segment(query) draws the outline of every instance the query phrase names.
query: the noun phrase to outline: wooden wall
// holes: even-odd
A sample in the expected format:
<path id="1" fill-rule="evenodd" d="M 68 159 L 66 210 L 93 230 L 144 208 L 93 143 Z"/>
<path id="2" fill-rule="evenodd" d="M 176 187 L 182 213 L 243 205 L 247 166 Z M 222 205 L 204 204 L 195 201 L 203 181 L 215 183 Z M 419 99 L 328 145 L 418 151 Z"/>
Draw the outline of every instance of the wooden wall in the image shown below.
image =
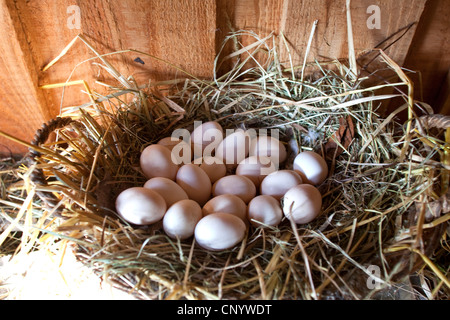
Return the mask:
<path id="1" fill-rule="evenodd" d="M 42 67 L 52 60 L 78 33 L 83 33 L 101 54 L 131 48 L 163 58 L 199 77 L 211 77 L 215 57 L 230 28 L 252 30 L 263 37 L 273 31 L 277 34 L 283 33 L 293 49 L 294 63 L 299 64 L 303 61 L 304 52 L 313 22 L 319 20 L 310 56 L 324 59 L 346 57 L 348 53 L 345 0 L 95 0 L 0 0 L 0 129 L 28 141 L 42 123 L 58 115 L 61 106 L 77 105 L 87 101 L 81 86 L 66 88 L 62 101 L 62 89 L 48 90 L 38 89 L 41 85 L 65 81 L 78 63 L 92 56 L 92 52 L 79 41 L 50 71 L 42 72 Z M 379 45 L 384 48 L 401 34 L 401 38 L 385 50 L 399 64 L 422 72 L 424 92 L 423 96 L 438 112 L 442 110 L 450 114 L 448 103 L 448 71 L 450 66 L 448 32 L 449 1 L 443 0 L 353 0 L 351 4 L 355 49 L 359 52 Z M 162 63 L 141 57 L 146 64 L 135 63 L 136 54 L 116 55 L 109 59 L 124 74 L 132 75 L 139 81 L 171 79 L 179 75 L 176 70 Z M 102 78 L 104 73 L 95 65 L 89 62 L 77 67 L 72 76 L 73 80 L 83 79 L 89 81 Z M 366 11 L 371 4 L 380 7 L 380 29 L 368 29 L 366 20 L 372 15 Z M 23 153 L 27 149 L 0 137 L 0 153 Z M 79 8 L 80 18 L 78 26 L 75 14 L 70 8 Z M 286 58 L 286 52 L 281 52 L 282 59 Z"/>

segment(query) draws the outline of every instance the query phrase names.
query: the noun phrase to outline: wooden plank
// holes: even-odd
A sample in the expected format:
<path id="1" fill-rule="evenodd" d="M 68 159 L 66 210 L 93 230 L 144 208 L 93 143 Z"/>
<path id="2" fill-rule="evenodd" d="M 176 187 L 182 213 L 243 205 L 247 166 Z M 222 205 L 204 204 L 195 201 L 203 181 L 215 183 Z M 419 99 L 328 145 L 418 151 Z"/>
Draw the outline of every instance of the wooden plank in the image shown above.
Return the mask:
<path id="1" fill-rule="evenodd" d="M 448 17 L 450 13 L 450 2 L 447 0 L 429 0 L 426 6 L 421 20 L 419 24 L 405 63 L 405 67 L 411 70 L 421 72 L 422 81 L 418 74 L 410 74 L 410 77 L 414 82 L 416 90 L 416 99 L 422 100 L 431 105 L 436 112 L 450 115 L 450 109 L 444 108 L 445 102 L 449 93 L 447 80 L 450 67 L 450 37 L 449 33 L 450 27 L 450 21 Z"/>
<path id="2" fill-rule="evenodd" d="M 106 2 L 97 0 L 97 1 L 82 2 L 83 21 L 82 26 L 83 32 L 105 46 L 109 51 L 129 49 L 134 49 L 149 53 L 167 61 L 200 77 L 210 77 L 215 55 L 214 47 L 215 35 L 215 5 L 213 0 L 201 1 L 178 0 L 162 1 L 155 0 L 119 1 Z M 122 65 L 128 74 L 132 74 L 143 81 L 171 79 L 176 76 L 184 76 L 168 65 L 145 57 L 139 57 L 147 64 L 143 65 L 133 61 L 137 55 L 131 54 L 122 60 Z"/>
<path id="3" fill-rule="evenodd" d="M 37 81 L 38 76 L 33 64 L 30 53 L 30 48 L 26 38 L 21 29 L 21 24 L 15 6 L 11 7 L 4 0 L 0 0 L 0 33 L 4 39 L 0 43 L 0 108 L 2 115 L 0 118 L 0 126 L 1 130 L 20 139 L 29 141 L 35 131 L 48 115 L 45 98 L 42 93 L 37 88 Z M 7 154 L 25 153 L 28 148 L 0 137 L 0 153 Z"/>
<path id="4" fill-rule="evenodd" d="M 43 73 L 42 68 L 61 52 L 61 50 L 82 30 L 75 28 L 69 27 L 69 19 L 72 15 L 66 11 L 73 2 L 69 0 L 61 0 L 57 1 L 47 0 L 16 1 L 12 0 L 5 0 L 9 3 L 10 7 L 15 6 L 20 24 L 18 27 L 25 36 L 30 47 L 29 57 L 33 62 L 33 67 L 38 74 L 38 86 L 51 83 L 65 82 L 69 77 L 76 63 L 90 57 L 87 49 L 80 44 L 76 44 L 54 67 Z M 38 91 L 46 97 L 46 113 L 43 120 L 47 121 L 58 115 L 62 106 L 79 104 L 86 100 L 86 95 L 80 93 L 81 86 L 64 89 L 44 90 Z M 72 76 L 72 80 L 83 79 L 90 80 L 89 75 L 96 71 L 87 64 L 76 69 Z"/>
<path id="5" fill-rule="evenodd" d="M 77 1 L 80 12 L 80 29 L 69 29 L 67 23 L 71 15 L 67 13 L 67 8 L 73 4 L 70 0 L 65 0 L 56 2 L 51 0 L 32 0 L 19 3 L 20 12 L 25 29 L 34 48 L 32 56 L 40 68 L 50 61 L 79 33 L 83 33 L 97 50 L 101 54 L 130 49 L 136 49 L 162 58 L 199 76 L 210 76 L 214 59 L 215 6 L 212 0 L 204 1 L 159 1 L 155 0 L 121 1 Z M 137 57 L 136 53 L 111 56 L 107 58 L 125 76 L 133 75 L 138 82 L 143 81 L 168 79 L 174 76 L 175 70 L 170 66 L 141 57 L 146 64 L 144 65 L 134 61 Z M 67 54 L 53 67 L 41 75 L 40 83 L 45 84 L 65 81 L 77 63 L 95 55 L 78 41 Z M 90 62 L 77 67 L 71 79 L 82 79 L 91 83 L 95 80 L 110 81 L 110 77 L 105 71 Z M 85 95 L 80 94 L 81 87 L 65 89 L 65 105 L 76 105 L 86 101 Z M 62 90 L 57 90 L 48 93 L 53 114 L 59 112 Z M 38 23 L 43 16 L 45 23 Z M 97 88 L 101 93 L 103 88 Z"/>
<path id="6" fill-rule="evenodd" d="M 443 114 L 444 115 L 450 116 L 450 68 L 447 73 L 446 77 L 441 86 L 434 105 L 433 106 L 440 109 L 438 109 L 439 113 Z M 427 82 L 428 86 L 429 82 Z"/>
<path id="7" fill-rule="evenodd" d="M 303 64 L 307 46 L 314 21 L 318 22 L 307 61 L 310 62 L 314 60 L 325 61 L 349 57 L 347 26 L 346 1 L 308 0 L 295 1 L 291 0 L 280 1 L 264 0 L 260 1 L 238 0 L 224 4 L 223 0 L 219 0 L 218 25 L 224 27 L 226 23 L 219 21 L 229 17 L 230 24 L 237 30 L 242 29 L 252 30 L 263 37 L 273 31 L 278 35 L 283 34 L 290 45 L 290 51 L 293 64 L 298 66 Z M 418 23 L 423 11 L 426 0 L 400 0 L 396 1 L 386 0 L 352 0 L 350 5 L 351 10 L 353 34 L 355 52 L 357 56 L 361 54 L 358 64 L 364 67 L 368 61 L 372 61 L 375 54 L 367 55 L 361 55 L 372 48 L 382 48 L 395 61 L 401 66 L 404 62 Z M 363 75 L 377 71 L 376 77 L 372 77 L 365 85 L 371 85 L 379 82 L 383 82 L 385 78 L 392 76 L 392 72 L 378 72 L 380 68 L 387 68 L 375 62 L 370 63 Z M 289 66 L 289 56 L 281 37 L 278 42 L 280 60 Z M 371 8 L 377 9 L 379 24 L 372 28 L 371 24 L 373 15 Z M 399 106 L 385 100 L 381 106 L 380 112 Z M 307 69 L 306 74 L 314 72 L 314 69 Z M 248 39 L 243 39 L 243 45 L 248 44 Z M 391 89 L 385 92 L 380 90 L 379 94 L 389 93 Z"/>
<path id="8" fill-rule="evenodd" d="M 0 67 L 3 86 L 0 90 L 0 108 L 6 110 L 0 122 L 2 130 L 16 132 L 25 140 L 29 140 L 40 123 L 57 115 L 61 106 L 78 105 L 88 100 L 81 87 L 66 88 L 62 104 L 62 89 L 43 91 L 36 89 L 38 85 L 65 81 L 77 63 L 94 55 L 80 41 L 50 70 L 41 73 L 41 68 L 54 58 L 78 33 L 83 32 L 100 53 L 105 53 L 132 48 L 160 57 L 200 77 L 211 77 L 215 55 L 231 25 L 236 30 L 241 29 L 254 30 L 261 38 L 273 31 L 277 34 L 283 32 L 291 46 L 293 62 L 298 65 L 303 62 L 306 45 L 313 22 L 319 20 L 309 58 L 330 59 L 346 57 L 348 53 L 345 0 L 334 1 L 322 0 L 259 0 L 180 0 L 160 1 L 156 0 L 112 1 L 31 0 L 27 1 L 0 0 L 1 19 L 0 30 L 11 41 L 2 41 Z M 353 0 L 351 8 L 356 52 L 361 52 L 379 45 L 384 48 L 393 43 L 386 51 L 398 64 L 403 65 L 426 0 Z M 139 82 L 161 80 L 184 76 L 169 65 L 141 56 L 145 65 L 134 61 L 139 55 L 129 53 L 108 58 L 124 75 L 133 75 Z M 435 38 L 426 36 L 429 32 L 425 32 L 414 40 L 415 46 L 409 57 L 414 58 L 414 51 L 418 50 L 423 60 L 416 60 L 418 64 L 427 63 L 427 70 L 433 70 L 430 60 L 425 59 L 434 51 L 439 61 L 446 61 L 445 50 L 431 49 L 449 43 L 447 38 Z M 424 30 L 440 30 L 446 22 L 445 11 L 449 11 L 446 0 L 428 0 L 440 2 L 426 11 L 428 25 L 435 26 Z M 96 79 L 110 81 L 105 72 L 91 62 L 87 62 L 78 67 L 72 75 L 72 80 L 83 79 L 91 83 Z M 371 15 L 367 10 L 373 4 L 380 9 L 380 29 L 368 29 L 367 21 Z M 68 10 L 73 4 L 80 9 L 80 28 L 69 27 L 75 15 Z M 287 63 L 288 57 L 280 39 L 281 59 Z M 231 43 L 225 50 L 225 54 L 233 50 Z M 248 37 L 243 39 L 244 45 L 252 40 Z M 229 64 L 224 66 L 223 72 L 230 68 Z"/>
<path id="9" fill-rule="evenodd" d="M 291 52 L 294 64 L 300 65 L 303 61 L 306 47 L 313 23 L 318 19 L 318 24 L 309 58 L 309 62 L 314 58 L 325 60 L 348 57 L 347 32 L 347 25 L 345 7 L 346 1 L 308 0 L 297 1 L 289 0 L 282 1 L 264 0 L 260 1 L 242 0 L 226 1 L 218 0 L 218 26 L 222 29 L 226 29 L 227 16 L 235 30 L 244 29 L 253 30 L 262 37 L 273 31 L 277 34 L 283 33 L 292 47 Z M 373 48 L 403 28 L 413 24 L 401 39 L 387 49 L 387 53 L 402 66 L 416 28 L 414 23 L 418 22 L 423 10 L 426 0 L 400 0 L 396 1 L 386 0 L 360 0 L 352 1 L 351 8 L 355 47 L 357 53 Z M 380 10 L 380 29 L 369 29 L 366 21 L 372 16 L 366 12 L 370 5 L 376 5 Z M 288 60 L 287 53 L 280 39 L 281 56 L 284 61 Z M 222 38 L 225 32 L 221 32 Z"/>
<path id="10" fill-rule="evenodd" d="M 21 109 L 36 117 L 34 123 L 22 124 L 18 122 L 25 117 L 21 115 L 16 117 L 15 110 L 1 120 L 10 128 L 27 128 L 20 137 L 28 141 L 41 123 L 58 115 L 61 107 L 81 104 L 88 101 L 86 94 L 82 93 L 83 87 L 79 86 L 44 91 L 36 89 L 37 85 L 65 82 L 71 74 L 73 80 L 84 79 L 98 92 L 105 93 L 104 87 L 92 85 L 96 79 L 115 84 L 104 70 L 90 62 L 86 62 L 74 69 L 78 63 L 95 55 L 81 42 L 77 41 L 67 54 L 45 73 L 40 70 L 59 54 L 64 47 L 79 33 L 83 33 L 101 54 L 128 49 L 136 49 L 159 57 L 200 77 L 211 77 L 215 55 L 215 37 L 216 21 L 214 0 L 205 0 L 159 1 L 155 0 L 113 1 L 30 0 L 26 1 L 2 0 L 3 12 L 6 16 L 15 15 L 15 19 L 11 21 L 9 26 L 0 20 L 2 31 L 15 41 L 20 43 L 10 48 L 9 60 L 3 59 L 4 64 L 0 66 L 2 76 L 10 77 L 8 65 L 17 66 L 17 54 L 10 50 L 18 48 L 21 43 L 28 51 L 23 53 L 25 71 L 12 71 L 19 78 L 24 78 L 23 72 L 29 72 L 28 78 L 32 77 L 34 88 L 30 89 L 31 84 L 15 82 L 15 89 L 4 87 L 2 92 L 18 92 L 23 90 L 34 98 L 28 103 L 29 109 Z M 141 56 L 145 65 L 134 61 L 139 55 L 129 53 L 108 57 L 113 65 L 126 76 L 132 75 L 141 83 L 185 76 L 169 65 Z M 9 104 L 16 104 L 23 98 L 18 94 L 8 96 L 10 100 L 0 100 L 0 108 L 4 108 Z M 76 16 L 69 9 L 74 5 L 79 8 L 80 15 L 79 28 L 73 28 Z M 3 50 L 8 50 L 8 43 L 3 41 L 1 45 Z"/>

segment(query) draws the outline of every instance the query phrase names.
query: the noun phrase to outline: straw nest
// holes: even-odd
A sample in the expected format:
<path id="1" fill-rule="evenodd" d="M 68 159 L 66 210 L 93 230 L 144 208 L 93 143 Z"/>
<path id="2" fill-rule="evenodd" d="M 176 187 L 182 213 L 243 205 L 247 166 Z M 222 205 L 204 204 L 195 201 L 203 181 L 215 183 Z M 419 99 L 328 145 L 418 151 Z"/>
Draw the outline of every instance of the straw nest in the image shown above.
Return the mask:
<path id="1" fill-rule="evenodd" d="M 404 72 L 382 51 L 371 51 L 375 62 L 394 73 L 397 82 L 384 81 L 381 85 L 362 86 L 378 74 L 370 74 L 364 77 L 352 60 L 293 65 L 288 61 L 280 61 L 274 35 L 261 39 L 253 33 L 241 31 L 230 35 L 226 40 L 234 43 L 237 51 L 225 57 L 218 55 L 215 66 L 218 70 L 222 61 L 231 61 L 233 66 L 229 72 L 209 80 L 199 79 L 183 70 L 186 78 L 143 85 L 120 73 L 107 61 L 107 55 L 99 55 L 82 35 L 77 37 L 95 52 L 94 59 L 119 82 L 108 87 L 109 93 L 103 96 L 86 88 L 90 102 L 78 107 L 65 109 L 62 116 L 44 125 L 31 145 L 19 140 L 31 148 L 30 161 L 23 161 L 2 172 L 2 216 L 12 224 L 2 232 L 2 243 L 20 234 L 19 250 L 26 251 L 38 248 L 61 252 L 69 248 L 75 251 L 78 258 L 108 281 L 140 298 L 163 299 L 316 299 L 409 298 L 444 299 L 449 298 L 448 263 L 448 185 L 450 164 L 448 118 L 433 114 L 429 107 L 412 99 L 412 86 Z M 222 252 L 210 252 L 199 247 L 193 239 L 178 241 L 168 238 L 158 225 L 134 228 L 118 218 L 114 210 L 114 198 L 122 190 L 131 186 L 142 186 L 145 180 L 139 168 L 140 151 L 146 146 L 168 136 L 177 128 L 192 128 L 194 120 L 216 120 L 225 128 L 277 128 L 290 154 L 289 164 L 299 150 L 314 150 L 326 157 L 330 170 L 329 178 L 319 187 L 324 199 L 321 216 L 310 224 L 294 226 L 286 219 L 276 228 L 250 228 L 243 242 L 236 247 Z M 378 114 L 380 105 L 396 97 L 401 105 L 386 117 Z M 252 45 L 241 47 L 239 40 L 242 35 L 253 39 Z M 405 123 L 396 122 L 401 112 L 408 114 Z M 130 50 L 119 54 L 138 54 L 157 59 L 141 52 Z M 390 89 L 390 94 L 379 94 L 380 89 Z"/>

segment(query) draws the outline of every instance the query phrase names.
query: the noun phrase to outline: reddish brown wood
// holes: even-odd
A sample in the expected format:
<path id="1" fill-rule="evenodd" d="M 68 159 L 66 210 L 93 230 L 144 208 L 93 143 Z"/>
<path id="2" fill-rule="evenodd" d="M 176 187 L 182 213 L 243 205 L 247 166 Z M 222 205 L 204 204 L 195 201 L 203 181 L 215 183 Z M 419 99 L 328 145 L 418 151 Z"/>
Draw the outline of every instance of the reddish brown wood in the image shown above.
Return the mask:
<path id="1" fill-rule="evenodd" d="M 30 53 L 31 49 L 23 31 L 21 29 L 21 21 L 16 7 L 8 5 L 5 1 L 0 1 L 0 33 L 3 38 L 0 47 L 0 108 L 1 112 L 0 125 L 1 130 L 14 135 L 20 139 L 29 140 L 34 133 L 34 130 L 50 115 L 46 106 L 45 98 L 41 91 L 37 90 L 38 74 L 35 68 L 33 60 Z M 24 146 L 12 143 L 11 141 L 0 137 L 0 153 L 6 154 L 13 153 L 23 153 L 27 150 Z"/>
<path id="2" fill-rule="evenodd" d="M 78 34 L 83 32 L 100 54 L 132 48 L 157 56 L 199 77 L 211 77 L 216 54 L 230 28 L 252 30 L 262 38 L 272 32 L 278 35 L 283 33 L 290 44 L 293 62 L 297 65 L 302 64 L 312 24 L 315 20 L 319 20 L 309 58 L 325 59 L 344 58 L 348 55 L 345 1 L 315 0 L 134 0 L 89 1 L 83 0 L 32 0 L 26 1 L 0 0 L 0 31 L 3 38 L 0 44 L 0 108 L 2 112 L 0 126 L 2 130 L 29 141 L 40 124 L 59 114 L 60 107 L 76 105 L 89 101 L 81 86 L 66 88 L 63 101 L 62 89 L 42 90 L 37 86 L 66 81 L 77 64 L 93 56 L 92 52 L 79 40 L 65 56 L 46 72 L 40 71 Z M 447 101 L 448 91 L 443 90 L 448 70 L 448 22 L 449 5 L 446 0 L 428 0 L 428 6 L 426 0 L 353 0 L 351 5 L 355 47 L 358 53 L 378 45 L 385 48 L 409 25 L 408 31 L 397 41 L 387 48 L 386 52 L 398 63 L 421 71 L 423 75 L 424 99 Z M 185 76 L 170 65 L 133 53 L 112 56 L 107 59 L 125 76 L 131 75 L 141 83 Z M 94 85 L 94 80 L 113 81 L 104 71 L 90 61 L 79 65 L 73 73 L 72 80 L 84 79 L 95 89 L 100 91 L 105 89 Z M 369 16 L 366 9 L 371 5 L 377 5 L 381 11 L 381 29 L 369 29 L 366 23 Z M 0 153 L 15 152 L 23 153 L 27 149 L 4 139 L 0 139 Z M 80 29 L 69 28 L 68 24 L 74 16 L 68 9 L 73 4 L 80 8 Z M 279 38 L 281 60 L 288 62 L 288 56 Z M 232 60 L 222 66 L 221 72 L 228 71 Z M 225 48 L 224 54 L 231 53 L 233 49 L 231 44 Z M 139 56 L 146 64 L 133 61 Z M 248 37 L 241 40 L 245 44 L 252 40 Z"/>
<path id="3" fill-rule="evenodd" d="M 425 10 L 417 29 L 416 34 L 410 47 L 405 63 L 405 67 L 414 71 L 420 72 L 420 74 L 410 74 L 410 77 L 414 82 L 416 89 L 416 98 L 426 102 L 432 106 L 436 112 L 450 115 L 450 107 L 446 102 L 450 93 L 448 80 L 450 65 L 450 22 L 449 18 L 450 12 L 450 2 L 446 0 L 428 0 Z"/>

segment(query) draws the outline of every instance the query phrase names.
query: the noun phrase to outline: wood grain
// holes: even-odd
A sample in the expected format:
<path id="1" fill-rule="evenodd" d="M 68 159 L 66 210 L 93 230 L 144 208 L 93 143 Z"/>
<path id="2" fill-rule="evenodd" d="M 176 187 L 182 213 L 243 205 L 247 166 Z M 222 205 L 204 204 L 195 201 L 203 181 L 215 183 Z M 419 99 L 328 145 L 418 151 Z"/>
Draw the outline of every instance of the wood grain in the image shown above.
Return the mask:
<path id="1" fill-rule="evenodd" d="M 298 65 L 303 62 L 306 46 L 314 20 L 319 20 L 309 58 L 330 59 L 348 57 L 345 0 L 171 0 L 167 1 L 155 0 L 57 0 L 0 0 L 0 31 L 5 41 L 0 41 L 0 81 L 0 107 L 3 112 L 0 121 L 0 128 L 25 140 L 29 140 L 41 123 L 59 114 L 60 108 L 86 102 L 87 98 L 80 85 L 64 89 L 42 90 L 37 87 L 41 85 L 66 81 L 73 70 L 72 80 L 84 79 L 95 89 L 101 92 L 104 88 L 94 85 L 94 80 L 113 81 L 106 72 L 90 61 L 73 68 L 79 63 L 95 55 L 79 40 L 61 60 L 45 73 L 41 71 L 77 34 L 83 33 L 101 54 L 128 49 L 136 49 L 161 58 L 199 77 L 212 77 L 215 56 L 229 31 L 243 29 L 252 30 L 262 38 L 273 31 L 278 35 L 283 33 L 290 45 L 293 62 Z M 358 53 L 376 46 L 382 47 L 397 63 L 421 67 L 424 83 L 431 83 L 423 91 L 431 97 L 443 96 L 442 86 L 448 71 L 448 3 L 444 0 L 428 0 L 428 6 L 426 0 L 353 0 L 351 5 L 355 47 Z M 108 59 L 123 75 L 134 77 L 140 83 L 185 76 L 168 64 L 134 53 L 111 55 Z M 366 22 L 370 15 L 366 12 L 369 5 L 377 5 L 381 11 L 381 29 L 369 29 Z M 67 10 L 72 4 L 80 7 L 81 21 L 79 29 L 68 28 L 70 14 Z M 0 153 L 15 152 L 25 152 L 23 148 L 1 138 L 0 143 L 8 147 L 0 147 Z M 280 38 L 280 58 L 287 63 L 289 57 Z M 231 42 L 225 49 L 224 54 L 230 53 L 233 48 Z M 230 67 L 230 60 L 219 72 L 226 72 Z M 245 36 L 242 40 L 243 46 L 253 40 Z M 433 77 L 436 67 L 439 71 L 439 78 Z M 139 57 L 145 64 L 133 61 Z"/>
<path id="2" fill-rule="evenodd" d="M 65 56 L 46 72 L 40 70 L 59 54 L 64 47 L 79 33 L 84 33 L 100 54 L 129 49 L 139 50 L 166 60 L 176 66 L 186 70 L 199 77 L 211 77 L 215 55 L 215 31 L 216 27 L 215 4 L 213 0 L 158 1 L 154 0 L 120 1 L 116 0 L 110 1 L 33 0 L 25 1 L 1 0 L 4 18 L 0 23 L 1 32 L 13 40 L 12 44 L 2 41 L 0 48 L 5 53 L 0 66 L 4 83 L 11 82 L 8 86 L 2 85 L 0 105 L 3 111 L 9 105 L 17 105 L 0 120 L 2 130 L 29 141 L 38 127 L 44 122 L 58 115 L 62 107 L 82 104 L 88 100 L 82 86 L 75 86 L 62 89 L 42 90 L 37 87 L 46 84 L 66 82 L 70 74 L 72 80 L 86 80 L 91 87 L 103 94 L 105 89 L 94 84 L 96 79 L 115 84 L 106 72 L 91 62 L 83 63 L 75 69 L 78 63 L 95 56 L 81 41 L 77 41 Z M 138 55 L 132 53 L 110 56 L 108 60 L 125 76 L 134 76 L 138 82 L 143 83 L 185 76 L 169 65 L 144 57 L 140 57 L 145 64 L 134 62 Z M 67 26 L 70 15 L 66 8 L 74 4 L 78 5 L 81 12 L 81 29 L 72 29 Z M 25 152 L 24 148 L 18 147 L 5 140 L 0 140 L 5 145 L 15 152 Z M 16 75 L 15 81 L 7 80 Z M 18 55 L 17 50 L 25 50 Z"/>
<path id="3" fill-rule="evenodd" d="M 46 102 L 42 92 L 36 89 L 38 78 L 37 72 L 34 66 L 34 62 L 31 57 L 29 44 L 21 28 L 21 22 L 17 12 L 17 8 L 8 4 L 2 0 L 0 3 L 0 33 L 5 39 L 1 41 L 0 50 L 0 107 L 1 113 L 0 126 L 1 130 L 13 135 L 20 139 L 29 140 L 34 134 L 35 128 L 39 127 L 46 117 L 49 117 L 49 113 L 46 107 Z M 27 151 L 25 147 L 0 137 L 0 153 L 6 154 L 13 153 L 23 153 Z"/>
<path id="4" fill-rule="evenodd" d="M 347 30 L 346 1 L 312 0 L 297 1 L 293 0 L 276 1 L 268 0 L 257 1 L 249 0 L 235 0 L 231 2 L 226 1 L 220 2 L 218 16 L 228 19 L 235 30 L 244 29 L 252 30 L 263 37 L 273 31 L 278 35 L 283 34 L 289 43 L 292 61 L 295 66 L 302 65 L 305 58 L 306 50 L 314 20 L 318 22 L 307 61 L 326 61 L 349 57 Z M 425 6 L 426 0 L 400 0 L 396 1 L 386 0 L 359 0 L 351 2 L 351 11 L 355 54 L 359 56 L 374 48 L 384 49 L 387 54 L 401 66 L 405 60 L 419 21 Z M 380 29 L 369 29 L 367 22 L 371 14 L 367 9 L 372 5 L 376 5 L 380 10 Z M 278 43 L 280 60 L 289 66 L 289 53 L 280 37 Z M 365 85 L 383 82 L 386 77 L 393 76 L 388 72 L 377 72 L 377 77 L 372 78 L 372 82 Z M 367 68 L 365 75 L 386 66 L 371 62 Z M 374 53 L 357 60 L 362 67 L 369 61 L 373 61 Z M 381 111 L 389 107 L 390 102 L 383 102 Z M 249 38 L 242 38 L 243 45 L 248 44 Z M 307 69 L 306 73 L 314 72 L 314 69 Z M 379 92 L 380 94 L 392 92 L 390 88 L 387 92 Z M 226 49 L 233 50 L 232 46 Z"/>
<path id="5" fill-rule="evenodd" d="M 448 80 L 450 67 L 450 22 L 449 18 L 450 10 L 450 2 L 446 0 L 429 0 L 418 26 L 415 36 L 409 49 L 407 58 L 404 65 L 409 69 L 420 73 L 409 75 L 414 82 L 416 89 L 416 98 L 426 102 L 432 106 L 436 112 L 450 115 L 450 106 L 448 106 L 448 97 L 450 93 Z"/>
<path id="6" fill-rule="evenodd" d="M 345 7 L 345 0 L 334 1 L 324 0 L 305 0 L 301 1 L 289 0 L 280 1 L 266 0 L 259 1 L 249 0 L 236 0 L 232 1 L 218 0 L 218 19 L 223 21 L 228 19 L 235 30 L 243 29 L 252 30 L 263 37 L 273 31 L 279 35 L 283 33 L 291 46 L 291 52 L 294 64 L 298 65 L 303 62 L 306 48 L 313 23 L 318 19 L 318 24 L 308 61 L 312 61 L 314 58 L 328 60 L 348 57 L 347 26 Z M 403 64 L 416 29 L 416 24 L 419 20 L 423 11 L 426 0 L 400 0 L 396 1 L 386 0 L 358 0 L 351 3 L 352 22 L 354 34 L 355 50 L 360 53 L 375 47 L 406 26 L 413 25 L 401 38 L 385 51 L 399 64 Z M 367 12 L 367 8 L 371 5 L 377 5 L 380 9 L 381 29 L 369 29 L 366 22 L 370 16 Z M 287 61 L 288 57 L 283 44 L 279 39 L 282 60 Z M 221 29 L 226 27 L 227 23 L 219 22 Z M 392 42 L 388 41 L 383 46 L 385 47 Z"/>

